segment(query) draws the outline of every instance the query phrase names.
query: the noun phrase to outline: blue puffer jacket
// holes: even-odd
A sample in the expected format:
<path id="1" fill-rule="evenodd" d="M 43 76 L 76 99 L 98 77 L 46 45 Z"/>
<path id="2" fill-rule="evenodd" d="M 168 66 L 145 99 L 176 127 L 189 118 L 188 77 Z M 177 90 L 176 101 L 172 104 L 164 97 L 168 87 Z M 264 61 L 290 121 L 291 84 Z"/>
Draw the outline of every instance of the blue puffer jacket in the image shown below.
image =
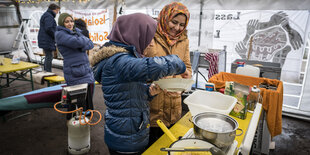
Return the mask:
<path id="1" fill-rule="evenodd" d="M 95 64 L 94 69 L 95 79 L 102 84 L 102 88 L 104 95 L 104 101 L 107 107 L 105 114 L 105 132 L 104 136 L 105 142 L 110 149 L 123 152 L 136 152 L 144 150 L 148 143 L 149 137 L 149 108 L 148 101 L 151 97 L 149 93 L 149 87 L 145 82 L 152 80 L 158 80 L 158 79 L 169 75 L 180 74 L 184 72 L 186 68 L 184 63 L 176 55 L 172 55 L 161 57 L 157 57 L 137 58 L 133 52 L 135 51 L 134 47 L 130 47 L 122 44 L 116 44 L 120 46 L 115 46 L 109 43 L 97 51 L 95 56 L 91 60 L 91 64 Z M 121 46 L 126 48 L 119 47 Z"/>
<path id="2" fill-rule="evenodd" d="M 55 41 L 55 33 L 57 24 L 56 23 L 55 19 L 54 19 L 56 15 L 52 10 L 49 9 L 41 16 L 40 21 L 40 27 L 38 35 L 38 42 L 39 48 L 54 51 L 56 50 Z"/>
<path id="3" fill-rule="evenodd" d="M 87 54 L 86 55 L 86 50 L 92 49 L 94 46 L 92 41 L 88 38 L 81 34 L 81 30 L 80 30 L 76 28 L 76 32 L 74 32 L 62 26 L 57 26 L 57 30 L 55 34 L 57 46 L 64 59 L 63 69 L 64 75 L 67 85 L 73 85 L 87 83 L 94 83 L 95 81 L 94 79 L 92 70 L 91 70 Z"/>

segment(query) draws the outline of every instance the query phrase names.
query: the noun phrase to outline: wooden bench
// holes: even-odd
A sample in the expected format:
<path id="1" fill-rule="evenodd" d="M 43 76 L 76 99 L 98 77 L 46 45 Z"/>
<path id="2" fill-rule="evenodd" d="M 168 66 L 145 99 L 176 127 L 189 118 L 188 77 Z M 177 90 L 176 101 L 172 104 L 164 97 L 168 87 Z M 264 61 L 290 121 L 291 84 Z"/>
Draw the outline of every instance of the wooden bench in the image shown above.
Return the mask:
<path id="1" fill-rule="evenodd" d="M 49 88 L 50 84 L 59 84 L 64 81 L 65 81 L 64 77 L 60 76 L 56 76 L 58 75 L 54 76 L 44 77 L 44 80 L 47 81 L 48 86 Z M 95 81 L 95 85 L 101 84 L 99 82 Z"/>
<path id="2" fill-rule="evenodd" d="M 64 77 L 56 75 L 57 76 L 54 76 L 44 77 L 44 80 L 47 81 L 48 88 L 50 85 L 50 84 L 57 85 L 55 84 L 59 84 L 64 81 L 65 81 Z"/>

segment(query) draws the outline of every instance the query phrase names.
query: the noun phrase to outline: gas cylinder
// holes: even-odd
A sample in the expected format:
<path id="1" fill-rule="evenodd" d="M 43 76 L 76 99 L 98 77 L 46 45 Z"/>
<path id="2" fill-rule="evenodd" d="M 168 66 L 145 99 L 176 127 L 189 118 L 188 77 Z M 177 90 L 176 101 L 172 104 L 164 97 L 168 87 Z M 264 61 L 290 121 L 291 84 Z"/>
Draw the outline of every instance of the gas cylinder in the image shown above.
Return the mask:
<path id="1" fill-rule="evenodd" d="M 80 124 L 79 120 L 79 116 L 75 116 L 70 119 L 67 124 L 68 128 L 68 150 L 70 154 L 83 154 L 87 153 L 90 149 L 90 128 L 89 124 L 83 125 Z M 85 124 L 84 117 L 83 115 L 81 120 L 82 124 Z M 86 121 L 88 121 L 88 119 L 86 116 Z"/>

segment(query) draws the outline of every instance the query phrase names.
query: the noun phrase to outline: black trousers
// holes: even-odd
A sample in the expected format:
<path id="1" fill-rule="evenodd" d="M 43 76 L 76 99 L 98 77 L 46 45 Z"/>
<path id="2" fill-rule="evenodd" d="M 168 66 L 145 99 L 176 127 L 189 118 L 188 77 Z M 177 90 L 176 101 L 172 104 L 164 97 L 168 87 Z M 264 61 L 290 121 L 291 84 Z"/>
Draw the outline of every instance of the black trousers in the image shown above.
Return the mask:
<path id="1" fill-rule="evenodd" d="M 161 129 L 160 127 L 150 127 L 149 142 L 148 147 L 149 147 L 163 135 L 164 133 Z"/>
<path id="2" fill-rule="evenodd" d="M 149 147 L 161 137 L 164 133 L 160 127 L 150 127 L 149 142 L 148 147 Z M 167 126 L 168 129 L 174 125 L 175 124 L 171 124 L 168 128 Z"/>

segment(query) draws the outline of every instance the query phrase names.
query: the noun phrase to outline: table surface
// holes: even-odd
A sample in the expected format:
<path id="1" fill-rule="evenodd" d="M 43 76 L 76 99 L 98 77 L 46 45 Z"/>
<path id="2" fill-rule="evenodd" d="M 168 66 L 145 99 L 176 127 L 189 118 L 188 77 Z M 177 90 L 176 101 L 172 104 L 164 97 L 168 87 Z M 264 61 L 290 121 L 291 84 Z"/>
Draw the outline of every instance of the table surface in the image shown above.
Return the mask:
<path id="1" fill-rule="evenodd" d="M 191 121 L 192 116 L 191 115 L 189 111 L 188 113 L 183 116 L 176 124 L 169 129 L 173 134 L 175 137 L 179 137 L 185 135 L 188 131 L 189 129 L 193 128 L 193 124 Z M 143 155 L 156 154 L 160 154 L 165 155 L 168 153 L 166 152 L 160 151 L 160 148 L 167 147 L 169 147 L 172 143 L 172 142 L 169 137 L 165 134 L 162 136 L 152 145 L 143 153 Z M 239 148 L 243 141 L 249 127 L 253 114 L 248 112 L 247 115 L 246 119 L 244 120 L 231 116 L 233 118 L 238 122 L 239 126 L 239 128 L 243 130 L 243 134 L 240 136 L 236 136 L 235 140 L 238 142 L 237 148 Z M 236 133 L 237 134 L 241 133 L 242 132 L 237 130 Z"/>
<path id="2" fill-rule="evenodd" d="M 64 77 L 55 75 L 56 76 L 52 76 L 46 77 L 43 79 L 48 80 L 54 82 L 60 82 L 65 80 Z"/>
<path id="3" fill-rule="evenodd" d="M 11 63 L 12 59 L 6 58 L 4 58 L 4 65 L 1 65 L 0 68 L 0 73 L 8 73 L 12 72 L 17 71 L 28 69 L 35 68 L 35 67 L 39 67 L 39 65 L 37 64 L 32 63 L 28 62 L 21 61 L 17 64 L 13 64 Z"/>

